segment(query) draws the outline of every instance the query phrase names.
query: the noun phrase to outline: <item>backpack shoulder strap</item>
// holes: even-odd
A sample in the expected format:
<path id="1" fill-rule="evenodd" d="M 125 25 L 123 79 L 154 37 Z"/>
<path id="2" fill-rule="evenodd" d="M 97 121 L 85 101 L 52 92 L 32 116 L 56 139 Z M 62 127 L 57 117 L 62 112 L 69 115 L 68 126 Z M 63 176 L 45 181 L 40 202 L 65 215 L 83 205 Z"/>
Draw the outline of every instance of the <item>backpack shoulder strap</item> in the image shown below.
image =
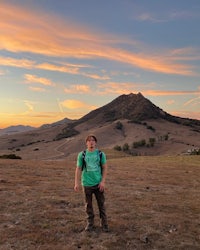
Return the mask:
<path id="1" fill-rule="evenodd" d="M 82 157 L 85 158 L 86 152 L 86 150 L 82 151 Z"/>
<path id="2" fill-rule="evenodd" d="M 100 150 L 98 150 L 99 158 L 100 165 L 101 171 L 101 175 L 103 171 L 102 162 L 102 151 Z"/>
<path id="3" fill-rule="evenodd" d="M 100 164 L 102 167 L 102 161 L 101 163 L 102 159 L 102 151 L 100 150 L 98 150 L 100 160 Z"/>
<path id="4" fill-rule="evenodd" d="M 86 150 L 82 151 L 82 172 L 83 170 L 86 166 L 85 155 L 86 157 Z"/>

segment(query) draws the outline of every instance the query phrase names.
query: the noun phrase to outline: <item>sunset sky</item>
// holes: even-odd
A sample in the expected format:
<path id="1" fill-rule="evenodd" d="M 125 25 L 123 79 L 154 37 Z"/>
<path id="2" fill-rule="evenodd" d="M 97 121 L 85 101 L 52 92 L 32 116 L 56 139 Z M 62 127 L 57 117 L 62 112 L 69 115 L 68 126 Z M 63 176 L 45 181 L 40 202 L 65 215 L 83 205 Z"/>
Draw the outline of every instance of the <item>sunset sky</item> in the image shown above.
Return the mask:
<path id="1" fill-rule="evenodd" d="M 65 118 L 78 119 L 92 110 L 107 104 L 120 95 L 140 92 L 148 99 L 165 111 L 173 115 L 190 118 L 200 119 L 200 33 L 199 29 L 200 17 L 200 0 L 176 0 L 172 1 L 162 0 L 68 0 L 64 1 L 46 0 L 0 0 L 0 129 L 13 125 L 30 125 L 36 127 L 61 120 Z"/>

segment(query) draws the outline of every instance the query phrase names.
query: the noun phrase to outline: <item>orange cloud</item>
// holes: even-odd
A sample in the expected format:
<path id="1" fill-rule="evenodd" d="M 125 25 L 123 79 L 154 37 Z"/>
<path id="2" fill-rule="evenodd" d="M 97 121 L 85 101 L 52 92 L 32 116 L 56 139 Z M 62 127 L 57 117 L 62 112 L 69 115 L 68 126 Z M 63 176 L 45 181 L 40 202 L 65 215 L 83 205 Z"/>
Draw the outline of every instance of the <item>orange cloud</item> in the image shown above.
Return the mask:
<path id="1" fill-rule="evenodd" d="M 80 94 L 85 93 L 90 93 L 91 91 L 90 86 L 88 85 L 73 85 L 69 86 L 70 87 L 64 89 L 65 93 L 82 93 Z"/>
<path id="2" fill-rule="evenodd" d="M 0 29 L 0 41 L 1 39 L 0 49 L 15 52 L 27 52 L 36 54 L 40 54 L 48 56 L 62 57 L 83 58 L 100 58 L 117 61 L 147 70 L 169 74 L 192 75 L 196 75 L 191 66 L 184 64 L 176 63 L 176 58 L 168 52 L 165 54 L 152 55 L 147 53 L 135 53 L 117 48 L 115 43 L 115 49 L 112 43 L 122 42 L 122 39 L 115 38 L 108 35 L 97 35 L 94 31 L 90 31 L 84 27 L 73 24 L 68 21 L 64 21 L 55 16 L 51 15 L 51 16 L 38 10 L 29 10 L 22 7 L 23 6 L 17 7 L 5 3 L 1 3 L 0 16 L 1 16 Z M 43 67 L 49 67 L 49 65 L 43 65 Z M 57 68 L 57 70 L 63 70 L 63 68 Z M 123 40 L 125 44 L 127 41 Z"/>
<path id="3" fill-rule="evenodd" d="M 57 121 L 61 120 L 67 117 L 73 119 L 77 119 L 84 115 L 86 113 L 84 112 L 75 112 L 77 113 L 71 112 L 33 112 L 35 111 L 30 112 L 29 110 L 22 113 L 0 113 L 0 121 L 1 119 L 0 127 L 3 128 L 13 125 L 18 125 L 20 124 L 33 126 L 38 127 L 44 124 L 50 124 Z"/>
<path id="4" fill-rule="evenodd" d="M 53 71 L 64 72 L 74 74 L 78 74 L 79 72 L 79 67 L 75 66 L 67 66 L 69 65 L 64 66 L 60 66 L 52 64 L 46 63 L 42 63 L 44 64 L 40 64 L 35 67 L 40 69 Z"/>
<path id="5" fill-rule="evenodd" d="M 99 94 L 119 94 L 117 95 L 132 93 L 130 92 L 135 92 L 137 87 L 139 87 L 138 84 L 134 83 L 120 83 L 112 82 L 108 82 L 106 83 L 102 83 L 98 84 L 98 88 Z M 141 84 L 140 87 L 141 89 Z"/>
<path id="6" fill-rule="evenodd" d="M 91 78 L 97 80 L 108 80 L 111 78 L 108 76 L 102 76 L 95 74 L 86 73 L 82 73 L 80 74 L 89 78 Z"/>
<path id="7" fill-rule="evenodd" d="M 36 64 L 36 62 L 34 61 L 23 59 L 15 59 L 8 57 L 0 57 L 0 65 L 14 67 L 26 68 L 31 69 L 35 69 L 33 68 L 45 70 L 54 71 L 72 74 L 77 75 L 82 75 L 86 77 L 98 80 L 107 80 L 111 78 L 107 76 L 101 76 L 97 74 L 94 74 L 82 72 L 79 70 L 82 68 L 87 68 L 92 66 L 86 65 L 78 65 L 73 64 L 59 65 L 47 63 Z M 4 74 L 0 72 L 0 75 Z"/>
<path id="8" fill-rule="evenodd" d="M 66 100 L 61 103 L 63 107 L 70 109 L 75 109 L 85 107 L 85 103 L 82 102 L 77 100 Z"/>
<path id="9" fill-rule="evenodd" d="M 29 89 L 32 91 L 37 92 L 45 92 L 45 89 L 43 88 L 35 87 L 31 87 L 30 85 Z"/>
<path id="10" fill-rule="evenodd" d="M 43 64 L 36 65 L 35 68 L 39 68 L 44 70 L 48 70 L 62 72 L 73 74 L 80 75 L 82 75 L 86 77 L 98 80 L 107 80 L 110 78 L 107 76 L 102 76 L 95 74 L 85 73 L 80 71 L 80 68 L 86 67 L 90 67 L 86 65 L 68 65 L 68 64 L 64 66 L 60 66 L 52 64 L 47 63 L 43 63 Z"/>
<path id="11" fill-rule="evenodd" d="M 16 59 L 8 57 L 0 57 L 0 65 L 8 66 L 17 67 L 23 68 L 27 68 L 29 69 L 34 67 L 35 62 L 30 60 L 24 59 Z"/>
<path id="12" fill-rule="evenodd" d="M 25 74 L 25 76 L 24 76 L 26 80 L 27 83 L 37 83 L 47 86 L 54 86 L 55 84 L 51 82 L 52 81 L 46 78 L 37 77 L 37 76 L 29 74 Z"/>
<path id="13" fill-rule="evenodd" d="M 71 109 L 85 109 L 92 110 L 98 107 L 95 107 L 97 106 L 87 104 L 81 101 L 77 100 L 66 100 L 62 102 L 61 101 L 61 105 L 66 108 Z"/>
<path id="14" fill-rule="evenodd" d="M 200 91 L 199 90 L 195 91 L 168 91 L 152 90 L 145 90 L 141 92 L 145 95 L 156 96 L 167 96 L 182 95 L 196 95 L 200 94 Z"/>
<path id="15" fill-rule="evenodd" d="M 96 89 L 91 91 L 90 93 L 93 94 L 106 95 L 110 94 L 113 95 L 119 95 L 123 94 L 136 93 L 140 92 L 145 96 L 163 96 L 192 95 L 199 95 L 200 93 L 200 89 L 199 89 L 192 91 L 172 91 L 152 90 L 145 90 L 153 86 L 155 87 L 157 86 L 153 83 L 148 84 L 148 86 L 141 83 L 123 82 L 125 83 L 113 82 L 107 82 L 105 83 L 100 83 L 98 84 Z M 173 100 L 169 101 L 173 103 Z"/>

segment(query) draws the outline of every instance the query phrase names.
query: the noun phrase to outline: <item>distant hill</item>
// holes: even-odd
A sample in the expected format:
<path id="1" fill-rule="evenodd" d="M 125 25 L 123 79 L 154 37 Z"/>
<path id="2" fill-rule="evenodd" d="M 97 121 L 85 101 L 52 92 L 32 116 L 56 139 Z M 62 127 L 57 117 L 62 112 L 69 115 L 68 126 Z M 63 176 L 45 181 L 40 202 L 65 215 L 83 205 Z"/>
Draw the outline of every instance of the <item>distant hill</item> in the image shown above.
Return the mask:
<path id="1" fill-rule="evenodd" d="M 171 115 L 159 108 L 146 98 L 140 93 L 136 94 L 132 93 L 127 95 L 121 95 L 109 103 L 97 109 L 90 112 L 78 120 L 71 120 L 66 118 L 60 121 L 50 124 L 43 125 L 39 128 L 23 133 L 12 134 L 2 137 L 0 141 L 0 154 L 13 152 L 17 151 L 19 156 L 26 159 L 30 158 L 45 159 L 58 159 L 72 155 L 85 148 L 84 138 L 90 133 L 96 134 L 98 141 L 98 147 L 108 149 L 112 149 L 117 146 L 121 147 L 129 145 L 135 155 L 163 155 L 167 154 L 172 155 L 185 153 L 196 148 L 200 148 L 200 121 L 195 119 L 183 118 Z M 149 141 L 153 142 L 153 148 Z M 138 146 L 133 149 L 133 145 Z"/>
<path id="2" fill-rule="evenodd" d="M 111 102 L 104 106 L 92 111 L 77 121 L 77 123 L 81 123 L 88 120 L 91 122 L 103 122 L 115 121 L 121 119 L 127 119 L 131 121 L 142 121 L 152 119 L 156 119 L 161 118 L 172 122 L 184 124 L 196 125 L 200 126 L 200 121 L 192 119 L 186 118 L 177 117 L 169 114 L 158 107 L 146 98 L 140 93 L 136 94 L 132 93 L 128 95 L 122 95 L 118 97 Z"/>
<path id="3" fill-rule="evenodd" d="M 61 120 L 50 124 L 44 124 L 39 128 L 46 128 L 53 127 L 59 125 L 66 124 L 77 120 L 70 119 L 68 118 L 65 118 Z"/>
<path id="4" fill-rule="evenodd" d="M 121 95 L 109 103 L 97 109 L 90 112 L 78 120 L 68 124 L 62 130 L 55 138 L 57 140 L 68 138 L 68 139 L 72 138 L 70 145 L 67 149 L 69 151 L 74 151 L 80 149 L 85 145 L 80 143 L 88 133 L 95 133 L 99 138 L 99 145 L 102 147 L 112 147 L 117 144 L 122 145 L 125 143 L 132 143 L 137 140 L 143 139 L 156 138 L 157 141 L 169 134 L 173 133 L 178 135 L 173 135 L 176 142 L 175 144 L 166 150 L 176 152 L 182 150 L 178 147 L 176 151 L 174 149 L 176 143 L 183 144 L 185 148 L 200 144 L 196 140 L 196 138 L 200 137 L 200 121 L 195 119 L 183 118 L 171 115 L 159 108 L 146 98 L 140 93 L 136 94 L 132 93 L 127 95 Z M 151 154 L 156 154 L 156 151 L 151 150 Z M 185 140 L 182 139 L 186 136 Z"/>
<path id="5" fill-rule="evenodd" d="M 6 128 L 2 129 L 0 129 L 0 135 L 7 135 L 19 133 L 24 132 L 30 131 L 36 129 L 35 127 L 21 125 L 17 125 L 15 126 L 10 126 Z"/>
<path id="6" fill-rule="evenodd" d="M 26 132 L 30 131 L 37 130 L 38 128 L 30 126 L 18 125 L 14 126 L 10 126 L 6 128 L 2 129 L 0 129 L 0 136 L 3 135 L 9 135 L 13 134 Z M 71 122 L 73 122 L 77 120 L 67 119 L 69 118 L 65 118 L 61 120 L 50 124 L 45 124 L 41 125 L 39 129 L 50 128 L 53 127 L 65 124 L 65 125 Z"/>

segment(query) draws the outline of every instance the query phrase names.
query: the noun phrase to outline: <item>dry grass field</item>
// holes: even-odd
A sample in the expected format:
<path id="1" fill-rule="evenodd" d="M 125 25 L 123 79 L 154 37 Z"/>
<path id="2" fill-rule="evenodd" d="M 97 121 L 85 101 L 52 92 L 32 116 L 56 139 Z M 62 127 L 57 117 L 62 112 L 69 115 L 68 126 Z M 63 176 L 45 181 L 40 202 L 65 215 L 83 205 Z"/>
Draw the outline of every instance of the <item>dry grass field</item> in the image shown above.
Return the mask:
<path id="1" fill-rule="evenodd" d="M 75 193 L 73 189 L 74 181 L 75 160 L 71 159 L 57 161 L 27 160 L 0 160 L 0 250 L 7 250 L 13 249 L 20 250 L 38 250 L 109 249 L 125 249 L 138 250 L 142 249 L 191 250 L 200 249 L 200 156 L 156 156 L 124 157 L 117 158 L 108 153 L 108 171 L 106 195 L 106 204 L 110 229 L 109 233 L 101 232 L 99 225 L 98 212 L 95 204 L 96 215 L 95 219 L 96 227 L 94 232 L 88 233 L 84 232 L 85 222 L 85 216 L 82 192 Z"/>

